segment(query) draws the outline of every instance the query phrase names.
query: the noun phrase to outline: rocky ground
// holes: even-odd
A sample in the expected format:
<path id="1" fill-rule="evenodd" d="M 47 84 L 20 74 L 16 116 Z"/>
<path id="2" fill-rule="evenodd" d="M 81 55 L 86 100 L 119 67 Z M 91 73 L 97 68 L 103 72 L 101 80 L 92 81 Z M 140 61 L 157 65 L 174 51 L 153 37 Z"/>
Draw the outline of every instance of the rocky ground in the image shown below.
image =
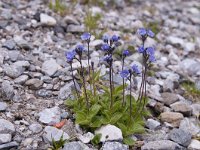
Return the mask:
<path id="1" fill-rule="evenodd" d="M 126 3 L 122 0 L 116 0 L 115 7 L 103 9 L 99 7 L 83 5 L 73 5 L 73 9 L 66 16 L 62 17 L 50 10 L 46 1 L 40 0 L 1 0 L 0 3 L 0 107 L 0 150 L 8 149 L 33 150 L 31 149 L 40 150 L 46 149 L 50 146 L 51 138 L 51 134 L 56 140 L 62 135 L 67 139 L 71 137 L 77 136 L 77 139 L 72 142 L 66 144 L 63 150 L 70 150 L 95 149 L 91 144 L 87 144 L 93 136 L 93 133 L 86 133 L 79 127 L 73 123 L 73 117 L 67 110 L 64 104 L 64 100 L 72 95 L 71 90 L 73 85 L 70 77 L 69 66 L 66 62 L 64 52 L 69 50 L 78 42 L 80 42 L 80 36 L 84 31 L 84 26 L 83 19 L 88 9 L 93 13 L 100 13 L 102 16 L 97 32 L 107 28 L 109 32 L 119 34 L 123 41 L 124 49 L 129 45 L 136 47 L 140 45 L 140 41 L 138 37 L 135 33 L 138 28 L 147 25 L 155 29 L 157 33 L 155 39 L 148 40 L 147 45 L 154 45 L 156 48 L 156 55 L 157 61 L 154 66 L 154 76 L 148 77 L 148 95 L 150 99 L 148 106 L 155 112 L 154 116 L 148 119 L 146 123 L 146 133 L 141 135 L 135 135 L 134 137 L 138 142 L 139 149 L 147 150 L 154 149 L 165 149 L 176 150 L 181 149 L 200 150 L 200 141 L 196 139 L 200 138 L 200 124 L 199 120 L 200 106 L 200 100 L 198 96 L 194 99 L 185 95 L 180 83 L 185 80 L 189 80 L 196 83 L 196 88 L 200 90 L 200 4 L 199 0 L 184 0 L 162 1 L 158 0 L 146 1 L 133 1 L 133 3 Z M 118 140 L 122 138 L 119 130 L 112 126 L 105 126 L 106 130 L 111 130 L 110 136 L 116 131 L 117 137 L 109 136 L 111 141 L 105 141 L 101 149 L 104 150 L 125 150 L 129 149 L 127 145 L 123 145 Z M 97 64 L 100 59 L 101 54 L 98 50 L 102 40 L 93 40 L 91 43 L 91 55 Z M 140 57 L 138 53 L 134 53 L 126 59 L 127 66 L 136 62 L 140 65 Z M 55 122 L 59 122 L 63 119 L 68 119 L 60 130 L 52 126 Z M 122 63 L 116 59 L 114 63 L 115 71 L 117 74 Z M 116 82 L 120 83 L 121 79 L 116 75 Z M 105 66 L 101 66 L 102 73 L 106 71 Z M 138 83 L 141 81 L 141 77 L 137 77 Z M 76 63 L 72 66 L 77 67 Z"/>

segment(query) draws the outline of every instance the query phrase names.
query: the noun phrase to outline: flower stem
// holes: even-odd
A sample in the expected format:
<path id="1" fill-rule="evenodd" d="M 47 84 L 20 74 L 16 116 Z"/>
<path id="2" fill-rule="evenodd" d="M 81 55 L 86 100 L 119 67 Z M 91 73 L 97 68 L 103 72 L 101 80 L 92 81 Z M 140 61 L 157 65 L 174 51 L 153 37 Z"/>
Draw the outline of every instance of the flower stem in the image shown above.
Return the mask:
<path id="1" fill-rule="evenodd" d="M 81 70 L 81 74 L 83 82 L 84 94 L 85 94 L 86 104 L 87 109 L 89 110 L 89 103 L 86 89 L 85 79 L 84 74 L 84 70 L 81 59 L 81 55 L 80 58 L 80 62 Z"/>
<path id="2" fill-rule="evenodd" d="M 90 69 L 90 65 L 89 61 L 90 57 L 89 48 L 89 44 L 90 42 L 89 41 L 87 42 L 88 46 L 87 44 L 88 48 L 88 55 L 87 53 L 88 57 L 87 56 L 88 60 L 88 68 L 89 80 L 90 86 L 90 91 L 92 89 L 91 85 L 91 81 L 90 80 L 91 80 Z"/>
<path id="3" fill-rule="evenodd" d="M 132 87 L 131 89 L 132 85 L 131 87 L 132 82 L 132 78 L 131 80 L 132 74 L 130 74 L 130 121 L 132 117 L 132 98 L 131 93 Z"/>
<path id="4" fill-rule="evenodd" d="M 123 77 L 123 97 L 122 106 L 126 105 L 125 104 L 125 81 Z M 124 68 L 124 56 L 122 59 L 122 72 Z"/>
<path id="5" fill-rule="evenodd" d="M 93 93 L 95 97 L 96 95 L 96 90 L 94 78 L 94 62 L 91 62 L 92 72 L 92 79 L 93 89 Z"/>
<path id="6" fill-rule="evenodd" d="M 73 83 L 74 85 L 77 96 L 78 99 L 79 97 L 78 91 L 76 87 L 75 80 L 73 72 L 72 63 L 70 63 L 71 70 Z"/>
<path id="7" fill-rule="evenodd" d="M 109 74 L 110 86 L 110 100 L 111 98 L 110 108 L 112 108 L 113 104 L 113 93 L 112 89 L 113 91 L 112 80 L 112 62 L 110 62 Z"/>

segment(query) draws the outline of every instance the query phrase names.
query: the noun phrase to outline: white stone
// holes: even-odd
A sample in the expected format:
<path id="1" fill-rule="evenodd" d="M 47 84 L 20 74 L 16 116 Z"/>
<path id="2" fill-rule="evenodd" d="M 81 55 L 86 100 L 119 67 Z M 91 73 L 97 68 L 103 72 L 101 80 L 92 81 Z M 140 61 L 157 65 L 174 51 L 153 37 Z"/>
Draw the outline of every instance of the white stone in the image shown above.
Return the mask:
<path id="1" fill-rule="evenodd" d="M 56 72 L 57 70 L 61 68 L 62 67 L 58 64 L 57 64 L 56 60 L 52 59 L 45 61 L 42 65 L 42 71 L 46 74 L 50 76 L 53 76 Z"/>
<path id="2" fill-rule="evenodd" d="M 39 113 L 40 119 L 39 117 L 39 121 L 45 124 L 49 124 L 50 123 L 54 124 L 60 122 L 61 117 L 61 113 L 59 107 L 55 106 L 55 107 L 48 109 L 48 108 L 43 110 L 43 111 Z"/>
<path id="3" fill-rule="evenodd" d="M 0 133 L 14 133 L 15 132 L 15 128 L 13 124 L 11 122 L 4 119 L 0 119 Z"/>
<path id="4" fill-rule="evenodd" d="M 184 43 L 184 40 L 180 38 L 172 36 L 170 36 L 167 38 L 167 42 L 173 45 L 181 45 L 181 47 Z"/>
<path id="5" fill-rule="evenodd" d="M 49 16 L 46 14 L 41 13 L 40 16 L 40 22 L 44 25 L 52 26 L 56 25 L 56 21 L 53 17 Z"/>
<path id="6" fill-rule="evenodd" d="M 123 140 L 122 131 L 120 129 L 113 125 L 108 124 L 108 125 L 103 126 L 95 131 L 95 134 L 100 134 L 102 135 L 100 140 L 101 142 L 110 141 L 116 140 L 117 141 L 121 141 Z"/>
<path id="7" fill-rule="evenodd" d="M 195 139 L 193 139 L 188 147 L 189 150 L 200 150 L 200 141 L 199 141 Z"/>
<path id="8" fill-rule="evenodd" d="M 11 134 L 0 134 L 0 144 L 6 143 L 10 142 L 12 137 Z"/>
<path id="9" fill-rule="evenodd" d="M 157 128 L 159 125 L 160 127 L 160 122 L 157 121 L 152 119 L 148 119 L 146 123 L 146 125 L 149 129 L 153 130 Z"/>
<path id="10" fill-rule="evenodd" d="M 88 143 L 94 138 L 94 134 L 93 134 L 90 132 L 87 133 L 83 135 L 79 134 L 78 134 L 77 138 L 84 143 Z"/>
<path id="11" fill-rule="evenodd" d="M 69 139 L 69 135 L 61 130 L 51 126 L 46 126 L 44 130 L 44 132 L 43 137 L 46 142 L 50 142 L 51 144 L 52 141 L 52 137 L 55 141 L 59 141 L 62 135 L 63 135 L 63 140 L 68 139 Z"/>

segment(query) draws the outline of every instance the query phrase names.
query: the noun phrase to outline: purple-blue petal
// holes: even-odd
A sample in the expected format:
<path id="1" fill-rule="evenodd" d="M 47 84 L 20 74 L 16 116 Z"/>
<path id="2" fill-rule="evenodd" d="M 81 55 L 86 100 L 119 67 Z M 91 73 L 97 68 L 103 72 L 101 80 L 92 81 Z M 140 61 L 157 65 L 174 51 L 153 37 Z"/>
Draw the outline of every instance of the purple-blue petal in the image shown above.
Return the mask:
<path id="1" fill-rule="evenodd" d="M 154 55 L 155 51 L 156 50 L 152 47 L 147 47 L 146 50 L 146 52 L 149 56 Z"/>
<path id="2" fill-rule="evenodd" d="M 106 43 L 102 45 L 101 48 L 103 51 L 109 51 L 110 50 L 110 46 Z"/>
<path id="3" fill-rule="evenodd" d="M 123 56 L 129 56 L 130 54 L 129 50 L 124 50 L 122 53 Z"/>
<path id="4" fill-rule="evenodd" d="M 111 62 L 112 60 L 112 55 L 106 55 L 103 60 L 107 62 Z"/>
<path id="5" fill-rule="evenodd" d="M 144 53 L 145 50 L 143 46 L 140 46 L 138 49 L 139 54 L 140 53 Z"/>
<path id="6" fill-rule="evenodd" d="M 139 28 L 137 32 L 140 36 L 146 36 L 147 34 L 147 30 L 144 28 Z"/>
<path id="7" fill-rule="evenodd" d="M 152 38 L 156 35 L 152 32 L 154 31 L 148 30 L 147 30 L 147 35 Z"/>
<path id="8" fill-rule="evenodd" d="M 106 43 L 108 43 L 109 39 L 109 36 L 107 35 L 103 35 L 102 40 Z"/>
<path id="9" fill-rule="evenodd" d="M 120 76 L 123 78 L 128 78 L 130 74 L 128 70 L 123 70 L 120 72 Z"/>
<path id="10" fill-rule="evenodd" d="M 149 58 L 150 63 L 151 62 L 155 62 L 156 60 L 155 56 L 154 55 L 150 55 Z"/>
<path id="11" fill-rule="evenodd" d="M 91 36 L 91 34 L 87 32 L 85 34 L 84 32 L 81 36 L 81 38 L 83 41 L 87 41 L 90 40 Z"/>
<path id="12" fill-rule="evenodd" d="M 73 51 L 67 52 L 65 53 L 67 61 L 67 62 L 71 62 L 75 57 L 76 53 L 73 49 Z"/>
<path id="13" fill-rule="evenodd" d="M 141 72 L 136 64 L 135 63 L 132 67 L 133 72 L 137 74 L 140 74 Z"/>
<path id="14" fill-rule="evenodd" d="M 114 34 L 111 38 L 112 42 L 119 42 L 117 41 L 121 38 L 119 36 L 115 35 Z"/>

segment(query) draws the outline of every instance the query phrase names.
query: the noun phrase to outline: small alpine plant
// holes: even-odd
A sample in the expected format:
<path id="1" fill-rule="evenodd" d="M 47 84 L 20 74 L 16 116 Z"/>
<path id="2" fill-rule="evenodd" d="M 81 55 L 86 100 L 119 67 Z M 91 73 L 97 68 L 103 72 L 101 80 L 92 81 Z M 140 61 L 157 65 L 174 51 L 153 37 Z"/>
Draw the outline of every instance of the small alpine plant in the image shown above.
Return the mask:
<path id="1" fill-rule="evenodd" d="M 120 44 L 120 37 L 117 35 L 103 35 L 102 40 L 103 41 L 100 49 L 103 53 L 102 59 L 105 63 L 109 69 L 108 73 L 109 75 L 109 82 L 105 81 L 100 75 L 100 70 L 96 70 L 94 67 L 94 62 L 90 61 L 90 44 L 92 35 L 89 33 L 85 33 L 81 35 L 81 39 L 83 43 L 78 45 L 72 50 L 66 53 L 66 57 L 67 61 L 70 65 L 72 78 L 76 93 L 75 99 L 67 99 L 66 104 L 72 111 L 75 115 L 75 122 L 84 128 L 90 131 L 94 131 L 95 129 L 107 124 L 112 124 L 118 127 L 122 130 L 124 138 L 123 142 L 129 145 L 133 145 L 134 142 L 130 136 L 136 133 L 140 133 L 144 132 L 144 117 L 149 115 L 147 110 L 145 106 L 147 102 L 147 89 L 146 85 L 147 73 L 150 68 L 151 64 L 156 61 L 155 56 L 155 47 L 145 47 L 145 42 L 148 37 L 153 38 L 154 34 L 151 30 L 143 28 L 139 28 L 137 32 L 142 42 L 141 46 L 138 47 L 138 53 L 141 53 L 143 60 L 141 69 L 138 65 L 134 64 L 131 66 L 126 66 L 125 62 L 126 58 L 130 56 L 130 51 L 126 49 L 122 51 L 121 59 L 122 63 L 122 67 L 120 72 L 114 72 L 113 65 L 114 58 L 113 55 Z M 81 85 L 81 91 L 78 91 L 75 80 L 75 76 L 73 72 L 73 61 L 77 61 L 81 64 L 77 75 L 81 76 L 80 77 L 79 85 Z M 133 91 L 133 81 L 136 76 L 141 76 L 142 80 L 140 87 L 138 90 L 139 92 L 135 94 L 138 95 L 137 99 L 132 95 Z M 113 79 L 113 75 L 119 74 L 123 79 L 122 85 L 118 85 L 114 84 Z M 82 60 L 87 57 L 87 67 L 83 67 Z M 128 81 L 129 85 L 128 87 L 126 83 Z"/>

